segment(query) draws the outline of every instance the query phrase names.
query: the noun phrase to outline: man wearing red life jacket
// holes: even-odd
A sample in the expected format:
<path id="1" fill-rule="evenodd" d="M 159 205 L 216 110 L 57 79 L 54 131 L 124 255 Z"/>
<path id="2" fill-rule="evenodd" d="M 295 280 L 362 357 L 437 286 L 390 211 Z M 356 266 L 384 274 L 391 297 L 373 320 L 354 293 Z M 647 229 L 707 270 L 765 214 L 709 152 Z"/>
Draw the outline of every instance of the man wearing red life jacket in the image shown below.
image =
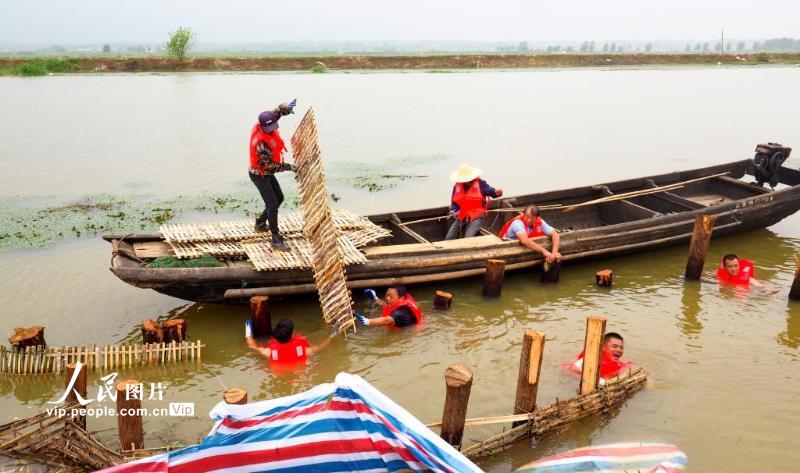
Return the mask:
<path id="1" fill-rule="evenodd" d="M 295 169 L 294 165 L 284 162 L 284 157 L 287 150 L 285 144 L 278 131 L 278 120 L 283 116 L 293 113 L 293 109 L 296 104 L 296 99 L 288 104 L 282 104 L 272 111 L 266 111 L 261 113 L 258 118 L 258 122 L 252 127 L 249 148 L 250 161 L 249 166 L 249 175 L 251 180 L 257 188 L 265 204 L 265 208 L 255 221 L 255 229 L 257 233 L 270 231 L 272 235 L 272 247 L 278 250 L 285 251 L 290 250 L 279 233 L 278 224 L 278 210 L 284 199 L 280 185 L 276 178 L 275 173 Z"/>
<path id="2" fill-rule="evenodd" d="M 357 320 L 364 326 L 378 326 L 405 327 L 415 325 L 422 322 L 422 313 L 420 308 L 404 286 L 394 286 L 387 289 L 384 300 L 378 299 L 373 290 L 369 289 L 364 292 L 376 302 L 376 308 L 380 310 L 380 316 L 372 318 L 368 318 L 358 313 L 355 314 Z"/>
<path id="3" fill-rule="evenodd" d="M 759 287 L 763 284 L 754 278 L 755 271 L 753 262 L 739 258 L 734 254 L 728 254 L 723 257 L 720 265 L 717 269 L 716 277 L 721 284 L 738 285 L 751 285 L 755 287 Z"/>
<path id="4" fill-rule="evenodd" d="M 312 347 L 304 336 L 294 334 L 294 326 L 292 320 L 284 318 L 280 320 L 273 330 L 273 339 L 269 341 L 266 348 L 258 345 L 252 334 L 252 325 L 250 320 L 245 321 L 245 333 L 248 346 L 268 358 L 271 364 L 277 366 L 293 366 L 305 364 L 308 357 L 328 346 L 331 341 L 336 334 L 336 331 L 327 339 L 318 345 Z"/>
<path id="5" fill-rule="evenodd" d="M 559 252 L 560 241 L 560 237 L 557 231 L 545 222 L 540 216 L 540 212 L 537 206 L 533 205 L 529 205 L 524 210 L 522 215 L 511 220 L 504 225 L 499 235 L 502 238 L 506 240 L 517 240 L 522 245 L 532 250 L 542 254 L 545 259 L 548 263 L 561 260 L 562 256 Z M 536 237 L 548 235 L 551 241 L 551 250 L 548 250 L 534 241 Z"/>
<path id="6" fill-rule="evenodd" d="M 615 332 L 610 332 L 604 335 L 604 343 L 601 357 L 600 374 L 600 384 L 604 385 L 608 379 L 615 377 L 627 368 L 633 363 L 623 361 L 622 358 L 624 351 L 624 342 L 622 336 Z M 571 371 L 580 375 L 583 369 L 584 353 L 581 353 L 575 362 L 569 366 Z"/>
<path id="7" fill-rule="evenodd" d="M 475 237 L 479 232 L 488 208 L 488 199 L 500 197 L 504 194 L 501 189 L 496 189 L 480 178 L 481 170 L 475 167 L 462 163 L 457 170 L 451 174 L 450 179 L 455 182 L 451 196 L 450 215 L 456 218 L 450 227 L 444 239 L 449 240 L 459 238 L 462 229 L 464 229 L 464 238 Z"/>

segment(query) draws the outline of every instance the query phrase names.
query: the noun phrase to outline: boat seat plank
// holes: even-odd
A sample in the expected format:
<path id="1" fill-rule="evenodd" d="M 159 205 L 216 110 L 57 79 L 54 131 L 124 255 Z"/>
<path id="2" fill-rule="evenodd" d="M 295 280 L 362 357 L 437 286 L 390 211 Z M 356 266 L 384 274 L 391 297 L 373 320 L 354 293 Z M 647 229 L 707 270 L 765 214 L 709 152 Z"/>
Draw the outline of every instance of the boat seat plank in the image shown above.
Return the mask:
<path id="1" fill-rule="evenodd" d="M 769 190 L 759 186 L 755 184 L 747 183 L 738 179 L 733 178 L 726 176 L 721 176 L 715 179 L 747 190 L 749 191 L 762 194 L 769 193 Z"/>
<path id="2" fill-rule="evenodd" d="M 169 256 L 174 256 L 174 252 L 170 245 L 163 241 L 148 241 L 144 242 L 134 242 L 133 245 L 136 257 L 141 259 L 150 258 L 155 258 Z"/>
<path id="3" fill-rule="evenodd" d="M 400 254 L 427 253 L 433 251 L 450 251 L 469 250 L 479 248 L 485 246 L 493 246 L 504 241 L 496 235 L 490 234 L 467 238 L 430 243 L 418 243 L 380 246 L 365 248 L 361 251 L 370 259 L 390 257 Z"/>

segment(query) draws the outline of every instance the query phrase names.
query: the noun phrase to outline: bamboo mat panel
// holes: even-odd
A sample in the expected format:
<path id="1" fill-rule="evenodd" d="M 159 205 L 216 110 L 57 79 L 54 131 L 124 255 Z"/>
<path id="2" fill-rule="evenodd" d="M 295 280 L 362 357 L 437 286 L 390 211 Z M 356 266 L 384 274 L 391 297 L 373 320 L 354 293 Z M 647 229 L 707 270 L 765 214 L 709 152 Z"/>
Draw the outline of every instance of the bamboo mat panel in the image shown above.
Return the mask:
<path id="1" fill-rule="evenodd" d="M 258 271 L 275 271 L 297 269 L 312 269 L 312 263 L 313 253 L 308 242 L 303 239 L 289 239 L 285 240 L 291 251 L 279 251 L 272 249 L 270 242 L 242 242 L 241 245 L 246 253 L 247 257 Z M 363 264 L 367 262 L 366 256 L 346 237 L 340 236 L 337 240 L 338 250 L 342 257 L 345 265 Z"/>
<path id="2" fill-rule="evenodd" d="M 315 119 L 313 109 L 309 109 L 301 121 L 291 139 L 293 154 L 297 168 L 296 176 L 304 220 L 303 233 L 311 249 L 311 261 L 322 310 L 323 319 L 338 332 L 342 333 L 355 326 L 353 314 L 353 303 L 350 292 L 347 288 L 344 267 L 347 254 L 341 252 L 335 225 L 335 219 L 328 203 L 328 195 L 317 135 Z"/>

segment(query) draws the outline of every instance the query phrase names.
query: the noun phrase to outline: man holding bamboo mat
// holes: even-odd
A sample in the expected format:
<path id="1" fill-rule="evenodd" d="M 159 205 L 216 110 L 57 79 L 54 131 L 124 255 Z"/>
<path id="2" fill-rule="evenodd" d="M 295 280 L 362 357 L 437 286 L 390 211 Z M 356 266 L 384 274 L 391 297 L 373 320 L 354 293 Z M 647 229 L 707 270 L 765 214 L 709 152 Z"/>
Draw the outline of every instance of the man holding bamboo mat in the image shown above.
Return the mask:
<path id="1" fill-rule="evenodd" d="M 295 99 L 288 104 L 284 103 L 272 111 L 263 111 L 258 118 L 258 122 L 252 127 L 249 149 L 250 158 L 249 175 L 251 180 L 257 188 L 265 204 L 265 208 L 255 221 L 255 233 L 271 231 L 272 235 L 272 247 L 281 251 L 288 251 L 289 247 L 283 240 L 278 228 L 278 210 L 284 199 L 280 185 L 276 178 L 275 173 L 289 170 L 294 171 L 295 165 L 283 162 L 287 149 L 278 131 L 278 122 L 281 117 L 292 113 L 296 103 Z"/>

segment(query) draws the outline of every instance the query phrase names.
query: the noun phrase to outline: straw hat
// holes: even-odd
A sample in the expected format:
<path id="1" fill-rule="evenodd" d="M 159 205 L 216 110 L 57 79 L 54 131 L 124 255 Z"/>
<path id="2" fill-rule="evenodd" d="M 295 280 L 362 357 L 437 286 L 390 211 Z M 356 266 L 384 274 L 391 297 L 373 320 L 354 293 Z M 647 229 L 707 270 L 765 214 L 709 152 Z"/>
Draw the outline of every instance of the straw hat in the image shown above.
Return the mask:
<path id="1" fill-rule="evenodd" d="M 464 183 L 469 182 L 480 176 L 482 172 L 479 168 L 466 164 L 461 163 L 457 170 L 453 172 L 450 176 L 450 180 L 459 183 Z"/>

